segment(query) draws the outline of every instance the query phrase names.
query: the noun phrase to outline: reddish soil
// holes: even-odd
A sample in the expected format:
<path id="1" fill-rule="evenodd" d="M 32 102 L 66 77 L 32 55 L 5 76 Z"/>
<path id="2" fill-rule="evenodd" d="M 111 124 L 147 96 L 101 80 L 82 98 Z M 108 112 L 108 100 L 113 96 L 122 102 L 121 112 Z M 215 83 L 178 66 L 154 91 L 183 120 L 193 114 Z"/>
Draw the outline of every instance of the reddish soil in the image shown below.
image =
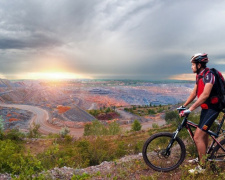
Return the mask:
<path id="1" fill-rule="evenodd" d="M 98 115 L 97 119 L 102 120 L 110 120 L 114 119 L 119 118 L 119 115 L 115 112 L 108 112 L 110 113 L 105 113 Z"/>

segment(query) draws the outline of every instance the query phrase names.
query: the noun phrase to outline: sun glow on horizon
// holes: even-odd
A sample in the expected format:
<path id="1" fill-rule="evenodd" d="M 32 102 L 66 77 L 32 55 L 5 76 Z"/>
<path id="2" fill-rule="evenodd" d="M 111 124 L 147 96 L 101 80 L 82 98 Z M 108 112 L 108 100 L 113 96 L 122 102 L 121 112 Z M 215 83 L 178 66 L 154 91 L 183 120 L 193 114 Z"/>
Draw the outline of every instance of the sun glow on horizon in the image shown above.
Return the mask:
<path id="1" fill-rule="evenodd" d="M 66 72 L 30 72 L 32 73 L 27 73 L 26 78 L 26 79 L 45 80 L 55 80 L 72 79 L 91 79 L 91 77 L 86 76 L 78 74 Z"/>
<path id="2" fill-rule="evenodd" d="M 184 80 L 195 81 L 196 79 L 196 74 L 192 73 L 188 73 L 190 74 L 181 74 L 170 76 L 169 79 L 174 80 Z M 223 76 L 224 78 L 225 76 L 225 72 L 221 72 Z"/>
<path id="3" fill-rule="evenodd" d="M 186 80 L 195 81 L 196 76 L 197 75 L 193 73 L 191 74 L 182 74 L 170 76 L 169 79 L 174 80 Z"/>

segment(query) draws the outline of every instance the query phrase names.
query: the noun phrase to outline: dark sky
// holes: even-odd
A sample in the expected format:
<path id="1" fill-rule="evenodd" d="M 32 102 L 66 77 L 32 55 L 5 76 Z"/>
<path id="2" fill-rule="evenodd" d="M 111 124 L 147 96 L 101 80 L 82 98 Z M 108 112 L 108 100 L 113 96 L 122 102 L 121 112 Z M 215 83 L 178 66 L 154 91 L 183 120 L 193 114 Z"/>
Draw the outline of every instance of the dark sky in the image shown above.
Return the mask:
<path id="1" fill-rule="evenodd" d="M 136 79 L 152 79 L 187 78 L 192 73 L 191 68 L 190 59 L 193 54 L 203 52 L 208 53 L 210 60 L 209 67 L 215 67 L 225 73 L 225 25 L 224 21 L 225 17 L 225 1 L 219 0 L 212 1 L 208 0 L 203 1 L 197 0 L 184 1 L 176 0 L 170 1 L 164 0 L 59 0 L 9 0 L 11 1 L 1 0 L 0 5 L 0 78 L 16 79 L 17 78 L 32 78 L 41 73 L 57 72 L 74 74 L 76 77 Z"/>

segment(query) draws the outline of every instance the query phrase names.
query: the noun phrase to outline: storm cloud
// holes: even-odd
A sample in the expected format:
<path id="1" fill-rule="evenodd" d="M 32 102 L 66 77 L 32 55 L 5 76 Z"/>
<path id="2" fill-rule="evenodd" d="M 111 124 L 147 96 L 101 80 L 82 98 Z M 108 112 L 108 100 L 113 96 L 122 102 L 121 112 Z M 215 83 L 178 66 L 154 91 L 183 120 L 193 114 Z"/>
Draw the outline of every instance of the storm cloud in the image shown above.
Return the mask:
<path id="1" fill-rule="evenodd" d="M 150 79 L 165 79 L 175 75 L 191 73 L 189 58 L 197 52 L 205 52 L 209 54 L 210 62 L 209 66 L 217 67 L 220 71 L 225 72 L 225 53 L 224 49 L 225 45 L 225 25 L 223 21 L 225 14 L 224 8 L 225 2 L 221 0 L 212 1 L 208 0 L 204 1 L 186 1 L 140 0 L 136 1 L 132 0 L 78 0 L 74 1 L 70 0 L 47 0 L 43 1 L 39 0 L 13 0 L 9 1 L 0 1 L 0 75 L 9 78 L 16 78 L 18 73 L 46 71 L 54 69 L 58 70 L 63 69 L 69 72 L 81 74 L 86 74 L 94 78 L 121 78 Z"/>

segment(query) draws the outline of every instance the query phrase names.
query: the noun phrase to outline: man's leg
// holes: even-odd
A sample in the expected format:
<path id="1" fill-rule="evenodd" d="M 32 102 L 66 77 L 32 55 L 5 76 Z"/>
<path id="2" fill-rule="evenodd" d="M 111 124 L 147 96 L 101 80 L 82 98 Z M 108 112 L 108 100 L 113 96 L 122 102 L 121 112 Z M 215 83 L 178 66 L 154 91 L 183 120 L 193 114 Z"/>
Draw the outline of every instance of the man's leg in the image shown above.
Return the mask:
<path id="1" fill-rule="evenodd" d="M 205 157 L 208 145 L 208 134 L 200 129 L 198 128 L 197 128 L 194 135 L 194 140 L 196 144 L 199 157 L 199 161 L 201 165 L 205 166 Z"/>

